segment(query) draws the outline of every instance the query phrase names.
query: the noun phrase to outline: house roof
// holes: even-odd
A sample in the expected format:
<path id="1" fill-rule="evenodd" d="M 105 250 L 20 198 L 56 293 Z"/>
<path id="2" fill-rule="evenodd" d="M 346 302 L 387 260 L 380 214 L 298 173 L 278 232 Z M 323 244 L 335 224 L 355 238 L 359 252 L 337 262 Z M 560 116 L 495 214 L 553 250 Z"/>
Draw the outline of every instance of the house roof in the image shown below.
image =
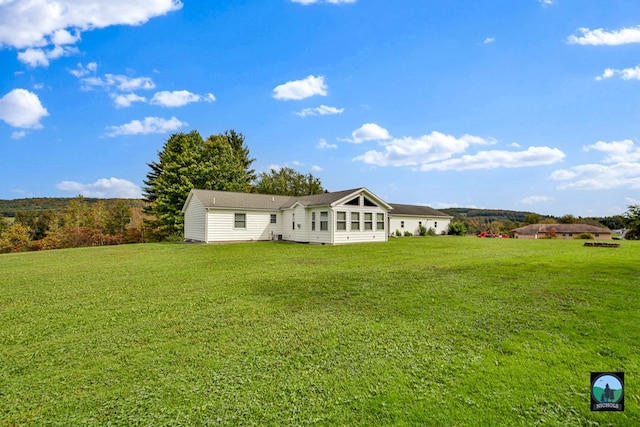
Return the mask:
<path id="1" fill-rule="evenodd" d="M 586 233 L 611 233 L 611 229 L 585 224 L 533 224 L 511 230 L 513 232 L 522 235 L 533 235 L 541 233 Z"/>
<path id="2" fill-rule="evenodd" d="M 393 209 L 392 216 L 421 216 L 440 217 L 451 218 L 451 216 L 427 206 L 412 205 L 400 204 L 391 203 L 390 205 Z"/>
<path id="3" fill-rule="evenodd" d="M 251 209 L 274 210 L 278 210 L 289 201 L 292 197 L 288 196 L 270 195 L 252 193 L 232 192 L 209 190 L 193 189 L 189 197 L 193 196 L 197 197 L 200 202 L 206 208 L 228 208 Z M 187 203 L 190 201 L 188 197 Z"/>
<path id="4" fill-rule="evenodd" d="M 289 196 L 269 195 L 253 193 L 231 192 L 211 190 L 193 189 L 184 205 L 183 212 L 192 197 L 197 197 L 200 202 L 206 208 L 228 208 L 262 210 L 277 210 L 291 208 L 297 203 L 305 207 L 322 206 L 329 206 L 360 192 L 365 192 L 385 207 L 390 208 L 388 204 L 376 196 L 365 188 L 352 189 L 306 196 Z"/>

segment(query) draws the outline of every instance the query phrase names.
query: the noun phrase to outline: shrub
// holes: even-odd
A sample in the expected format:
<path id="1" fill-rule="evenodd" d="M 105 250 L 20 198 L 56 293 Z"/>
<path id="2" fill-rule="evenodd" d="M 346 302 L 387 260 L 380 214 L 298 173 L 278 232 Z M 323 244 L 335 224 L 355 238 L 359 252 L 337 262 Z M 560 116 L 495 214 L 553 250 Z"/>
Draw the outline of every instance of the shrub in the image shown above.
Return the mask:
<path id="1" fill-rule="evenodd" d="M 397 229 L 395 232 L 395 234 L 397 237 L 401 237 L 402 235 L 401 231 Z"/>
<path id="2" fill-rule="evenodd" d="M 430 236 L 436 236 L 436 231 L 432 228 L 430 227 L 427 232 L 427 235 Z"/>
<path id="3" fill-rule="evenodd" d="M 591 233 L 585 232 L 586 233 L 581 233 L 580 235 L 575 237 L 575 239 L 593 240 L 594 238 L 594 237 Z"/>
<path id="4" fill-rule="evenodd" d="M 448 233 L 450 235 L 457 235 L 462 236 L 466 235 L 467 231 L 467 229 L 466 225 L 462 222 L 452 222 L 449 224 Z"/>
<path id="5" fill-rule="evenodd" d="M 427 230 L 425 226 L 421 224 L 420 223 L 418 234 L 421 236 L 426 236 L 427 234 Z"/>
<path id="6" fill-rule="evenodd" d="M 404 234 L 405 237 L 409 237 L 414 235 L 409 231 L 405 231 Z"/>

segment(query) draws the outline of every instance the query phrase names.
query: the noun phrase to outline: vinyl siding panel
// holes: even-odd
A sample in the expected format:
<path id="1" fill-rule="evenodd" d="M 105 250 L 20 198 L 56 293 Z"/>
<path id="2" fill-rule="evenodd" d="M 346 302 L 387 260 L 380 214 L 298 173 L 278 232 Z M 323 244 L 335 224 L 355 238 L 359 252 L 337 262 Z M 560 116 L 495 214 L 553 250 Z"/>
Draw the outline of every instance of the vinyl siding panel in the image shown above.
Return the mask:
<path id="1" fill-rule="evenodd" d="M 403 235 L 405 231 L 409 231 L 414 235 L 419 235 L 419 227 L 420 223 L 428 229 L 431 228 L 439 235 L 447 232 L 450 221 L 451 220 L 448 218 L 418 217 L 412 216 L 407 216 L 393 215 L 390 220 L 390 227 L 389 234 L 395 234 L 396 230 L 400 230 Z M 404 222 L 404 227 L 402 227 L 402 222 Z"/>
<path id="2" fill-rule="evenodd" d="M 205 234 L 206 211 L 204 207 L 197 197 L 192 197 L 185 212 L 185 218 L 184 235 L 185 239 L 202 242 L 207 241 Z"/>
<path id="3" fill-rule="evenodd" d="M 241 241 L 272 240 L 275 235 L 281 234 L 282 216 L 279 212 L 272 212 L 233 210 L 212 209 L 207 212 L 208 220 L 207 222 L 208 242 Z M 245 228 L 235 228 L 235 213 L 240 214 L 245 214 Z M 270 224 L 271 214 L 276 214 L 276 224 Z"/>

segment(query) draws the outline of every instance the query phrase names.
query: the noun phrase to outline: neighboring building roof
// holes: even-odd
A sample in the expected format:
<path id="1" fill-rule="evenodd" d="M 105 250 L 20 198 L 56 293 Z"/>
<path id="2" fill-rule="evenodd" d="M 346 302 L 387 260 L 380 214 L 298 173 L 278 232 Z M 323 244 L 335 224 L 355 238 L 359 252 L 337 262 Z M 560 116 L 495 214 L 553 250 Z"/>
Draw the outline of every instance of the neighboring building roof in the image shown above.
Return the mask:
<path id="1" fill-rule="evenodd" d="M 365 188 L 352 189 L 306 196 L 284 196 L 253 193 L 232 192 L 209 190 L 193 189 L 190 194 L 185 203 L 185 208 L 191 196 L 197 197 L 200 202 L 206 208 L 229 208 L 259 210 L 277 210 L 290 208 L 298 203 L 306 207 L 317 206 L 329 206 L 359 192 L 365 192 L 386 208 L 391 208 L 388 204 L 376 196 Z"/>
<path id="2" fill-rule="evenodd" d="M 452 218 L 451 216 L 427 206 L 411 205 L 390 203 L 390 205 L 393 209 L 391 213 L 392 216 L 421 216 L 439 217 Z"/>
<path id="3" fill-rule="evenodd" d="M 533 235 L 542 233 L 546 234 L 551 233 L 571 233 L 575 234 L 580 233 L 597 233 L 602 234 L 611 233 L 611 229 L 585 224 L 533 224 L 511 230 L 512 232 L 523 235 Z"/>

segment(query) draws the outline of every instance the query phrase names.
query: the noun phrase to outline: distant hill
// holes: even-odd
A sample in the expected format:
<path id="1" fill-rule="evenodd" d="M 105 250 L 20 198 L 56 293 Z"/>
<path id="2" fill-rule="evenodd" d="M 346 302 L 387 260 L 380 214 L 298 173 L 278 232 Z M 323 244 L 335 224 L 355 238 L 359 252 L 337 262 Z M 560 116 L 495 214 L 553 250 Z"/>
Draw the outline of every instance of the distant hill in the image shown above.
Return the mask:
<path id="1" fill-rule="evenodd" d="M 14 217 L 17 211 L 22 211 L 37 212 L 47 210 L 63 210 L 73 198 L 25 198 L 23 199 L 18 199 L 6 200 L 0 199 L 0 215 L 7 217 Z M 128 202 L 131 207 L 144 207 L 144 201 L 140 199 L 123 199 L 113 198 L 109 199 L 89 198 L 83 199 L 90 204 L 96 203 L 100 201 L 109 202 L 119 200 L 124 200 Z"/>
<path id="2" fill-rule="evenodd" d="M 536 214 L 533 212 L 492 209 L 457 208 L 448 208 L 444 209 L 437 209 L 440 211 L 456 218 L 469 218 L 484 219 L 485 221 L 504 220 L 509 220 L 515 222 L 524 222 L 527 215 Z M 544 220 L 544 215 L 537 214 L 541 216 Z"/>

